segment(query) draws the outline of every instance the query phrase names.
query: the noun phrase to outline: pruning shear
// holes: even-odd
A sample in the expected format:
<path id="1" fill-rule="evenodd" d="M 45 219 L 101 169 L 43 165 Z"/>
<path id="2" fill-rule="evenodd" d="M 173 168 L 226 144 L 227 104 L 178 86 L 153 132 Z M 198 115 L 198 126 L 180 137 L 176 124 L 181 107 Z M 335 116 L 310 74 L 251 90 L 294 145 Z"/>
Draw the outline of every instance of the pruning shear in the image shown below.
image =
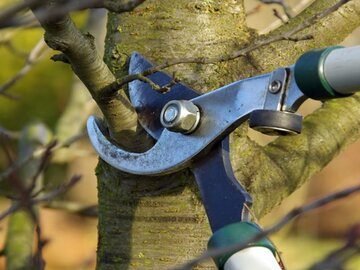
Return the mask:
<path id="1" fill-rule="evenodd" d="M 92 116 L 88 119 L 87 128 L 91 143 L 102 159 L 119 170 L 138 175 L 164 175 L 190 167 L 195 177 L 213 234 L 208 243 L 209 249 L 225 247 L 250 239 L 261 231 L 260 227 L 246 219 L 246 209 L 251 206 L 252 201 L 251 197 L 236 179 L 230 163 L 229 152 L 229 134 L 237 127 L 249 118 L 249 127 L 266 134 L 275 135 L 300 134 L 302 125 L 302 116 L 294 113 L 307 98 L 321 100 L 344 97 L 360 90 L 360 46 L 347 48 L 339 47 L 332 47 L 308 52 L 302 55 L 294 65 L 276 70 L 270 73 L 234 82 L 211 92 L 202 95 L 182 83 L 176 83 L 169 92 L 163 94 L 153 90 L 149 84 L 138 80 L 132 81 L 129 85 L 129 95 L 131 102 L 137 113 L 140 124 L 157 142 L 152 148 L 143 153 L 129 152 L 113 144 L 106 136 L 101 121 Z M 276 259 L 276 249 L 268 239 L 263 239 L 243 250 L 228 253 L 214 259 L 219 269 L 232 270 L 248 270 L 281 269 Z M 140 54 L 132 53 L 128 69 L 130 74 L 141 73 L 154 66 Z M 147 77 L 160 86 L 168 84 L 174 80 L 166 73 L 159 71 Z"/>

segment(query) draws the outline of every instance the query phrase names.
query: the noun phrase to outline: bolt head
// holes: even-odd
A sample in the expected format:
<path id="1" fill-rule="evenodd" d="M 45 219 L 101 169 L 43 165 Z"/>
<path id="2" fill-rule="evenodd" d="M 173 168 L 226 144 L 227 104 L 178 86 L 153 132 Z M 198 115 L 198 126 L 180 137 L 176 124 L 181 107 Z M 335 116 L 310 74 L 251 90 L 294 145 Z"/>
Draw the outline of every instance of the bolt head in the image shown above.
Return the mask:
<path id="1" fill-rule="evenodd" d="M 160 116 L 161 124 L 170 131 L 183 133 L 184 134 L 188 134 L 194 131 L 197 127 L 199 123 L 200 117 L 200 112 L 197 106 L 190 101 L 186 100 L 174 100 L 167 103 L 164 107 L 162 111 Z"/>
<path id="2" fill-rule="evenodd" d="M 269 92 L 274 93 L 276 93 L 281 90 L 282 84 L 282 82 L 278 80 L 275 80 L 271 82 L 269 86 Z"/>

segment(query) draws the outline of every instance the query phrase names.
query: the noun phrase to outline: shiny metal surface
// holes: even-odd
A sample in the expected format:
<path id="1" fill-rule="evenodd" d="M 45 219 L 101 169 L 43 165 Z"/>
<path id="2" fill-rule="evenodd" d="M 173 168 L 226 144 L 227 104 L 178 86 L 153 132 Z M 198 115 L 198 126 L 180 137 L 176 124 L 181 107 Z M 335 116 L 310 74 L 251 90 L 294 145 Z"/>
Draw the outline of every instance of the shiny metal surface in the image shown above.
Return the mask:
<path id="1" fill-rule="evenodd" d="M 174 100 L 167 103 L 162 110 L 160 116 L 160 120 L 162 125 L 169 130 L 175 132 L 179 132 L 184 134 L 188 134 L 193 132 L 197 127 L 199 123 L 200 119 L 200 113 L 199 108 L 190 101 L 186 100 Z"/>
<path id="2" fill-rule="evenodd" d="M 136 80 L 129 83 L 129 97 L 138 115 L 138 119 L 140 123 L 148 133 L 155 139 L 159 138 L 164 128 L 163 127 L 160 122 L 160 114 L 162 109 L 166 103 L 172 100 L 189 100 L 200 95 L 201 94 L 182 83 L 178 83 L 172 87 L 170 92 L 164 93 L 160 93 L 152 89 L 150 85 L 138 80 Z M 129 74 L 134 74 L 143 72 L 154 65 L 138 53 L 133 53 L 130 58 L 129 69 Z M 172 77 L 164 72 L 156 72 L 148 77 L 155 83 L 162 86 L 172 82 Z"/>
<path id="3" fill-rule="evenodd" d="M 192 99 L 192 102 L 200 108 L 202 113 L 202 118 L 199 126 L 197 130 L 189 136 L 182 134 L 169 131 L 165 129 L 162 133 L 154 147 L 144 153 L 134 153 L 128 152 L 110 143 L 108 139 L 104 136 L 97 125 L 94 117 L 89 117 L 87 126 L 90 139 L 95 149 L 104 160 L 114 167 L 120 170 L 135 174 L 146 175 L 156 175 L 169 173 L 176 171 L 189 165 L 190 161 L 210 144 L 223 138 L 245 120 L 250 112 L 254 110 L 263 108 L 264 102 L 266 97 L 269 74 L 236 82 L 204 95 Z"/>
<path id="4" fill-rule="evenodd" d="M 90 139 L 95 149 L 104 160 L 117 169 L 138 175 L 156 175 L 170 173 L 181 169 L 190 165 L 191 161 L 211 144 L 218 142 L 248 118 L 249 114 L 254 110 L 263 109 L 278 110 L 279 100 L 283 100 L 282 105 L 283 110 L 293 111 L 305 98 L 290 75 L 289 89 L 285 92 L 271 93 L 267 90 L 273 73 L 267 74 L 235 82 L 211 92 L 200 96 L 195 91 L 181 84 L 176 84 L 168 94 L 161 94 L 151 89 L 149 85 L 139 81 L 133 81 L 130 85 L 129 94 L 133 104 L 140 117 L 140 121 L 149 134 L 159 140 L 151 149 L 144 153 L 133 153 L 125 151 L 110 142 L 101 131 L 96 122 L 94 117 L 89 117 L 87 126 Z M 198 128 L 190 135 L 173 132 L 162 128 L 160 121 L 161 108 L 170 100 L 188 99 L 192 96 L 196 96 L 190 100 L 201 110 L 201 120 Z M 130 72 L 142 72 L 152 65 L 138 54 L 134 54 L 130 63 Z M 161 71 L 150 76 L 155 82 L 161 85 L 170 82 L 171 77 Z M 146 95 L 147 104 L 143 104 L 141 95 Z"/>

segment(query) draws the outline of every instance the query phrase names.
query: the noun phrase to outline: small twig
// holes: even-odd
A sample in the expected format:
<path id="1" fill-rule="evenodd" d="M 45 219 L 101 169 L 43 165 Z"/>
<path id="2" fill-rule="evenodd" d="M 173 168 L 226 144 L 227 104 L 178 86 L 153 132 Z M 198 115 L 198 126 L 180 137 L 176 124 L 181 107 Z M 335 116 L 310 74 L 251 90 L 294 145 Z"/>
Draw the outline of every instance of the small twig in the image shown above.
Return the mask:
<path id="1" fill-rule="evenodd" d="M 45 268 L 45 261 L 43 257 L 43 250 L 44 246 L 49 242 L 47 240 L 43 240 L 42 235 L 42 230 L 39 221 L 37 217 L 35 225 L 36 238 L 36 242 L 37 248 L 35 253 L 33 257 L 33 261 L 32 263 L 35 269 L 40 270 L 46 269 Z"/>
<path id="2" fill-rule="evenodd" d="M 153 90 L 157 91 L 161 93 L 165 93 L 171 90 L 171 88 L 179 82 L 175 77 L 175 73 L 174 72 L 171 82 L 168 83 L 162 86 L 159 85 L 154 82 L 149 78 L 141 74 L 135 74 L 137 79 L 141 81 L 149 84 Z"/>
<path id="3" fill-rule="evenodd" d="M 44 147 L 42 148 L 30 153 L 28 156 L 24 157 L 23 156 L 19 162 L 13 162 L 15 163 L 4 171 L 0 173 L 0 182 L 4 181 L 6 179 L 10 176 L 15 172 L 25 165 L 31 160 L 35 158 L 41 157 L 47 149 L 48 148 Z M 60 149 L 69 147 L 75 142 L 84 137 L 84 133 L 83 133 L 76 135 L 58 144 L 51 148 L 52 153 Z"/>
<path id="4" fill-rule="evenodd" d="M 31 192 L 35 188 L 37 180 L 42 172 L 44 171 L 51 157 L 53 149 L 56 146 L 57 142 L 55 141 L 53 141 L 46 146 L 45 149 L 40 158 L 40 162 L 37 168 L 35 173 L 32 177 L 31 183 L 28 188 L 28 191 Z"/>
<path id="5" fill-rule="evenodd" d="M 25 64 L 19 72 L 6 82 L 2 85 L 0 87 L 0 95 L 4 95 L 6 91 L 16 83 L 28 73 L 32 68 L 41 58 L 45 53 L 47 51 L 47 47 L 43 39 L 43 37 L 36 45 L 29 54 L 26 60 Z"/>
<path id="6" fill-rule="evenodd" d="M 344 264 L 348 261 L 354 256 L 360 254 L 360 245 L 359 241 L 360 237 L 360 224 L 355 224 L 350 230 L 347 236 L 347 239 L 345 244 L 339 248 L 331 252 L 321 261 L 314 264 L 309 270 L 330 270 L 343 269 Z"/>
<path id="7" fill-rule="evenodd" d="M 23 208 L 28 209 L 35 205 L 42 203 L 48 203 L 55 198 L 62 194 L 66 192 L 70 189 L 80 180 L 81 176 L 77 175 L 74 175 L 70 180 L 70 181 L 47 193 L 42 195 L 42 196 L 35 198 L 31 198 L 33 197 L 29 194 L 28 198 L 24 201 L 24 200 L 20 201 L 16 201 L 7 209 L 4 212 L 0 213 L 0 220 L 4 219 L 4 218 L 13 213 Z"/>
<path id="8" fill-rule="evenodd" d="M 350 1 L 351 0 L 341 0 L 334 5 L 327 9 L 317 14 L 305 21 L 300 24 L 296 27 L 284 33 L 270 37 L 271 38 L 261 39 L 255 41 L 250 45 L 244 48 L 227 55 L 211 58 L 201 58 L 193 57 L 178 59 L 170 60 L 158 65 L 152 67 L 148 69 L 141 73 L 135 74 L 131 74 L 122 78 L 111 84 L 103 91 L 110 94 L 117 91 L 124 85 L 140 78 L 146 77 L 159 71 L 169 67 L 181 64 L 188 64 L 192 63 L 205 64 L 211 64 L 233 60 L 240 57 L 245 57 L 251 52 L 255 50 L 275 42 L 282 41 L 291 41 L 295 42 L 303 40 L 308 40 L 312 38 L 311 34 L 303 37 L 296 37 L 295 35 L 301 31 L 309 27 L 315 23 L 319 20 L 325 17 L 340 8 L 341 6 Z"/>
<path id="9" fill-rule="evenodd" d="M 9 8 L 0 14 L 0 28 L 27 25 L 34 22 L 35 17 L 16 17 L 15 15 L 20 12 L 28 8 L 35 9 L 38 11 L 37 16 L 38 20 L 42 21 L 47 20 L 54 20 L 67 14 L 74 11 L 78 11 L 90 8 L 104 8 L 112 12 L 119 13 L 127 12 L 131 11 L 138 6 L 146 0 L 119 1 L 113 0 L 114 1 L 106 0 L 74 0 L 62 1 L 58 4 L 54 4 L 50 11 L 46 6 L 46 2 L 42 0 L 27 0 L 27 1 L 19 3 Z"/>
<path id="10" fill-rule="evenodd" d="M 359 185 L 334 193 L 315 201 L 303 206 L 296 208 L 291 211 L 276 223 L 272 226 L 264 230 L 247 241 L 234 245 L 225 248 L 209 250 L 200 256 L 178 267 L 172 269 L 180 270 L 191 269 L 199 263 L 214 257 L 217 257 L 230 252 L 239 251 L 245 248 L 250 244 L 258 241 L 278 231 L 286 225 L 291 221 L 297 217 L 306 213 L 343 198 L 347 197 L 360 191 L 360 185 Z"/>

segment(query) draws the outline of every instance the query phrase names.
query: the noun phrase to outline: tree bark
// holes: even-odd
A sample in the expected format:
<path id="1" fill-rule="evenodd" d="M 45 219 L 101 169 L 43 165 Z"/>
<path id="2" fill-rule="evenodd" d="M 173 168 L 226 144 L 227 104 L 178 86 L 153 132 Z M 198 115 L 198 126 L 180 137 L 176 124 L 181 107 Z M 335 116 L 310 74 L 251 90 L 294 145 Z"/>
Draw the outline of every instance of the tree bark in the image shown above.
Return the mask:
<path id="1" fill-rule="evenodd" d="M 193 178 L 188 170 L 164 177 L 142 177 L 130 175 L 117 171 L 100 160 L 97 170 L 99 197 L 99 235 L 97 269 L 164 269 L 191 258 L 205 250 L 207 241 L 211 234 L 206 215 Z M 165 60 L 177 58 L 222 56 L 262 39 L 246 26 L 243 1 L 223 0 L 210 1 L 164 0 L 149 0 L 130 13 L 118 15 L 114 14 L 109 15 L 105 54 L 105 60 L 118 79 L 126 73 L 126 59 L 132 51 L 137 51 L 158 64 Z M 281 138 L 265 148 L 259 146 L 246 137 L 246 125 L 240 128 L 233 137 L 232 151 L 234 164 L 239 179 L 255 198 L 254 212 L 260 217 L 270 210 L 326 164 L 348 143 L 359 137 L 360 123 L 359 96 L 353 97 L 327 103 L 325 107 L 306 120 L 304 134 L 296 137 Z M 292 64 L 300 54 L 314 47 L 321 47 L 338 43 L 360 24 L 360 1 L 351 1 L 342 8 L 300 34 L 314 34 L 314 40 L 296 42 L 284 41 L 269 45 L 253 52 L 246 57 L 226 62 L 205 65 L 195 64 L 185 64 L 170 68 L 169 72 L 176 71 L 176 76 L 195 89 L 205 92 L 235 80 L 260 73 L 270 71 L 278 66 Z M 337 1 L 318 0 L 302 14 L 292 21 L 269 35 L 274 35 L 297 25 L 311 16 L 335 3 Z M 212 263 L 201 264 L 198 269 L 213 269 Z M 326 138 L 326 146 L 320 146 Z M 330 128 L 334 128 L 334 132 L 328 132 Z M 352 117 L 345 112 L 351 111 Z"/>

